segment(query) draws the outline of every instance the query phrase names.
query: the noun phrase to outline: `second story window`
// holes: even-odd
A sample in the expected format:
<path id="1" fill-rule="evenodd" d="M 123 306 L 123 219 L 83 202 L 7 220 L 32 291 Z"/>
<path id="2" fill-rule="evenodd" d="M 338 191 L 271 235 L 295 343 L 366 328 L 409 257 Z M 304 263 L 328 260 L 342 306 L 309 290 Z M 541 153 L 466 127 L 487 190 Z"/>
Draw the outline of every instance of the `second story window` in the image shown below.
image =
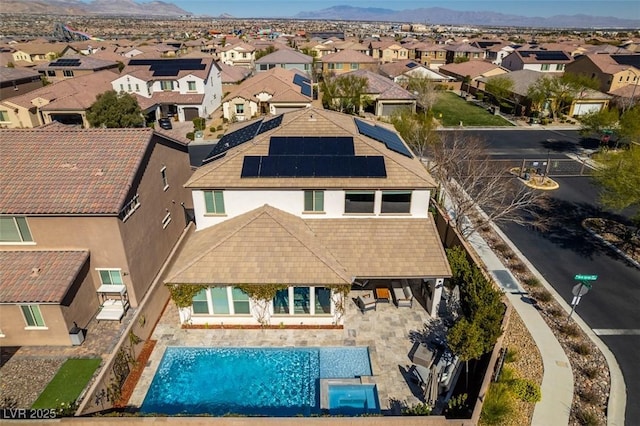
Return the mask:
<path id="1" fill-rule="evenodd" d="M 213 191 L 204 191 L 205 204 L 206 214 L 224 214 L 225 210 L 223 192 L 219 190 L 215 190 Z"/>
<path id="2" fill-rule="evenodd" d="M 0 219 L 0 242 L 10 242 L 14 243 L 33 242 L 29 227 L 26 218 L 21 216 L 2 216 Z"/>
<path id="3" fill-rule="evenodd" d="M 174 89 L 173 81 L 162 81 L 160 82 L 161 88 L 162 90 L 166 91 L 170 91 Z"/>
<path id="4" fill-rule="evenodd" d="M 63 73 L 64 77 L 73 77 L 74 75 L 74 74 L 73 70 L 63 70 Z"/>
<path id="5" fill-rule="evenodd" d="M 244 114 L 244 104 L 237 104 L 235 105 L 236 109 L 236 114 Z"/>
<path id="6" fill-rule="evenodd" d="M 47 76 L 51 77 L 55 77 L 56 75 L 56 71 L 54 70 L 47 70 Z"/>
<path id="7" fill-rule="evenodd" d="M 8 111 L 6 110 L 0 110 L 0 122 L 7 122 L 11 121 L 9 119 Z"/>
<path id="8" fill-rule="evenodd" d="M 350 65 L 350 69 L 353 70 L 357 70 L 359 67 L 360 66 L 356 63 L 351 63 Z"/>
<path id="9" fill-rule="evenodd" d="M 556 66 L 556 70 L 559 71 L 563 71 L 565 67 L 565 65 L 563 64 L 557 64 Z"/>
<path id="10" fill-rule="evenodd" d="M 373 214 L 374 212 L 375 191 L 347 191 L 345 194 L 345 213 L 352 213 Z"/>
<path id="11" fill-rule="evenodd" d="M 191 91 L 196 91 L 196 82 L 194 81 L 189 81 L 187 82 L 188 86 L 188 90 Z"/>
<path id="12" fill-rule="evenodd" d="M 166 191 L 169 187 L 167 175 L 167 170 L 166 166 L 161 168 L 161 174 L 163 189 L 164 190 Z"/>
<path id="13" fill-rule="evenodd" d="M 304 212 L 324 212 L 324 191 L 308 190 L 304 192 Z"/>
<path id="14" fill-rule="evenodd" d="M 382 198 L 381 213 L 410 213 L 411 201 L 411 191 L 384 191 L 382 194 Z"/>
<path id="15" fill-rule="evenodd" d="M 120 269 L 100 269 L 98 270 L 102 286 L 103 285 L 124 285 L 123 281 L 121 271 Z"/>
<path id="16" fill-rule="evenodd" d="M 541 70 L 544 71 L 548 71 L 550 69 L 550 65 L 548 64 L 542 64 L 541 66 Z"/>
<path id="17" fill-rule="evenodd" d="M 42 328 L 46 327 L 43 318 L 39 305 L 20 305 L 27 327 L 37 327 Z"/>

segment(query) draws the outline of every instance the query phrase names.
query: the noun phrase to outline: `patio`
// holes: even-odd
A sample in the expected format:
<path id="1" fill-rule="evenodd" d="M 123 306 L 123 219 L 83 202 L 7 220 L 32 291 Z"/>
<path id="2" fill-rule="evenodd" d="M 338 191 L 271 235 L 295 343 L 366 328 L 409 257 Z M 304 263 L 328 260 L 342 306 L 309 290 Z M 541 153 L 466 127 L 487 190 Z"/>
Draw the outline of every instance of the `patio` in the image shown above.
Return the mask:
<path id="1" fill-rule="evenodd" d="M 399 414 L 402 406 L 410 406 L 422 401 L 419 396 L 421 392 L 418 385 L 410 380 L 408 370 L 412 363 L 408 355 L 414 348 L 414 343 L 422 338 L 426 322 L 433 321 L 426 310 L 419 291 L 414 289 L 415 300 L 411 307 L 398 307 L 392 302 L 378 302 L 375 310 L 361 310 L 357 303 L 358 296 L 371 292 L 384 282 L 370 282 L 365 288 L 355 286 L 348 296 L 343 329 L 181 329 L 176 305 L 171 301 L 159 321 L 151 338 L 158 341 L 129 402 L 130 407 L 140 407 L 142 403 L 167 346 L 196 346 L 273 347 L 369 346 L 373 376 L 372 381 L 377 384 L 381 409 L 386 414 Z"/>

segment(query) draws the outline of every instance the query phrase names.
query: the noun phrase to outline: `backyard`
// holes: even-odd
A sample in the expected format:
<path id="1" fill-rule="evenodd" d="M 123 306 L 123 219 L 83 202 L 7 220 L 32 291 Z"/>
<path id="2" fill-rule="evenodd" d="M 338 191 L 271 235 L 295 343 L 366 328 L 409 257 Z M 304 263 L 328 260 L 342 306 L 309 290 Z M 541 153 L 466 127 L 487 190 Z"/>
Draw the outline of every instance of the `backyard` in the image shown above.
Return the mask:
<path id="1" fill-rule="evenodd" d="M 512 124 L 500 116 L 492 114 L 481 107 L 469 102 L 452 92 L 444 92 L 439 97 L 433 108 L 434 116 L 442 126 L 447 127 L 458 126 L 462 123 L 463 126 L 512 126 Z"/>

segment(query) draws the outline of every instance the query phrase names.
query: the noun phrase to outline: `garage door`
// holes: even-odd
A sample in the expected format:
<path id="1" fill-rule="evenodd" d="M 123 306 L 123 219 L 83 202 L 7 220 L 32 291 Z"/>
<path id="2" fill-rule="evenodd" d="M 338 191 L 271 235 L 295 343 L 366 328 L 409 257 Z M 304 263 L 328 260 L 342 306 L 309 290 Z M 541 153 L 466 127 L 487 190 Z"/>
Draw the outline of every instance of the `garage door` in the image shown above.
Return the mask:
<path id="1" fill-rule="evenodd" d="M 198 108 L 188 107 L 189 108 L 184 108 L 184 111 L 185 121 L 191 121 L 194 119 L 199 117 L 198 110 Z"/>
<path id="2" fill-rule="evenodd" d="M 593 112 L 598 112 L 602 109 L 603 105 L 603 103 L 599 102 L 597 103 L 581 103 L 576 105 L 574 109 L 573 115 L 578 116 Z"/>

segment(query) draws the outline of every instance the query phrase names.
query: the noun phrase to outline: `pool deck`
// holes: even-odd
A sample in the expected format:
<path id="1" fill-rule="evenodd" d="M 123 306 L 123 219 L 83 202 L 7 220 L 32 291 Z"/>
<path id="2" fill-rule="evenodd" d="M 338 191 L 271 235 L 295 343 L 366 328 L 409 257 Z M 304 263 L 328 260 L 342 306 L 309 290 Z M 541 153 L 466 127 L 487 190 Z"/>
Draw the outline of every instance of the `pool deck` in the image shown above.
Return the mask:
<path id="1" fill-rule="evenodd" d="M 377 303 L 377 310 L 367 310 L 363 314 L 353 301 L 362 292 L 352 291 L 349 296 L 344 319 L 345 325 L 343 329 L 182 329 L 179 324 L 177 308 L 171 300 L 160 319 L 151 338 L 158 341 L 137 385 L 129 401 L 129 406 L 134 409 L 141 406 L 167 346 L 202 347 L 316 347 L 343 346 L 369 346 L 373 377 L 370 381 L 377 384 L 380 406 L 383 414 L 398 415 L 403 406 L 410 406 L 421 402 L 419 386 L 410 380 L 410 376 L 407 372 L 412 363 L 408 355 L 414 347 L 414 342 L 420 339 L 424 332 L 425 324 L 432 320 L 419 302 L 415 299 L 412 307 L 397 308 L 393 303 Z"/>

